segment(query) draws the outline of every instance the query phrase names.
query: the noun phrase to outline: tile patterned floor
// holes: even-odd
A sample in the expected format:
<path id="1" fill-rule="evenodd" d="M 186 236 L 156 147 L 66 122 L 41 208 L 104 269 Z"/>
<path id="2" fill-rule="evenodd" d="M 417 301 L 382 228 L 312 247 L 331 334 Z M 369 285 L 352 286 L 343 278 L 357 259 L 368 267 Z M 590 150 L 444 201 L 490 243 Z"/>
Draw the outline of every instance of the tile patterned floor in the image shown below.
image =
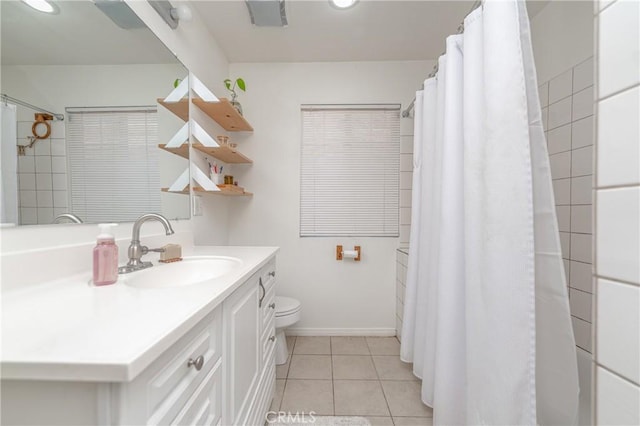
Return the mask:
<path id="1" fill-rule="evenodd" d="M 276 393 L 271 407 L 271 411 L 302 412 L 314 411 L 318 416 L 366 416 L 373 425 L 418 426 L 432 425 L 432 410 L 420 401 L 421 382 L 412 374 L 412 365 L 401 362 L 399 356 L 400 346 L 396 337 L 298 337 L 288 336 L 287 341 L 290 355 L 286 364 L 276 367 Z"/>

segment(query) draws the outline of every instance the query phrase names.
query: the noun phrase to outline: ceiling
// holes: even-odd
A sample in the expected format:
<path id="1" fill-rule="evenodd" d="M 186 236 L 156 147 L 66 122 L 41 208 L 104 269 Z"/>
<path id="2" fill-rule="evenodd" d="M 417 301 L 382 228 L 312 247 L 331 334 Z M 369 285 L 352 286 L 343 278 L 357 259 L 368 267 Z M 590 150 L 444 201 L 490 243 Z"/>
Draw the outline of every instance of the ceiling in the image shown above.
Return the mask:
<path id="1" fill-rule="evenodd" d="M 54 15 L 38 12 L 20 1 L 8 0 L 0 0 L 1 57 L 0 61 L 1 65 L 104 65 L 176 63 L 177 59 L 171 53 L 148 28 L 129 30 L 119 28 L 89 0 L 80 0 L 54 1 L 61 11 Z"/>
<path id="2" fill-rule="evenodd" d="M 339 10 L 330 6 L 327 0 L 285 0 L 285 6 L 289 25 L 285 28 L 259 27 L 252 26 L 244 0 L 229 1 L 193 1 L 193 6 L 223 50 L 230 62 L 304 62 L 417 60 L 434 59 L 442 53 L 446 36 L 456 32 L 459 24 L 473 6 L 474 1 L 451 0 L 447 1 L 433 1 L 363 0 L 348 10 Z M 534 16 L 547 4 L 549 0 L 528 0 L 529 16 Z"/>

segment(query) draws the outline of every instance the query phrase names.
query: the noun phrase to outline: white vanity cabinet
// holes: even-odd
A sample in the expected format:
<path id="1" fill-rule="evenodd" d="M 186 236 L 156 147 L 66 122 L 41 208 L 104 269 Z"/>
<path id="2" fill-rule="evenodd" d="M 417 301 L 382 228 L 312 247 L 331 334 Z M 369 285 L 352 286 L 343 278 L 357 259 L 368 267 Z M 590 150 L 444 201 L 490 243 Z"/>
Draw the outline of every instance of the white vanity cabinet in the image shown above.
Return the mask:
<path id="1" fill-rule="evenodd" d="M 167 349 L 158 356 L 130 382 L 93 382 L 49 380 L 2 380 L 2 407 L 1 424 L 26 424 L 175 425 L 263 425 L 275 388 L 275 329 L 274 285 L 275 281 L 275 257 L 271 256 L 264 266 L 226 297 Z"/>

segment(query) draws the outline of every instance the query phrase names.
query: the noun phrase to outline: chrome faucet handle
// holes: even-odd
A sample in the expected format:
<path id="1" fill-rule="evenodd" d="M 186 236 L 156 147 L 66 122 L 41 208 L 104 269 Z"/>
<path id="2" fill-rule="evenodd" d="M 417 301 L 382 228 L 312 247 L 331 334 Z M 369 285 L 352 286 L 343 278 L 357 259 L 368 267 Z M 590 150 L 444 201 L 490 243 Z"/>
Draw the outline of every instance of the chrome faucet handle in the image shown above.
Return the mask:
<path id="1" fill-rule="evenodd" d="M 146 246 L 142 246 L 141 249 L 142 255 L 144 255 L 150 252 L 156 252 L 160 253 L 165 252 L 165 249 L 163 248 L 155 248 L 151 249 Z"/>

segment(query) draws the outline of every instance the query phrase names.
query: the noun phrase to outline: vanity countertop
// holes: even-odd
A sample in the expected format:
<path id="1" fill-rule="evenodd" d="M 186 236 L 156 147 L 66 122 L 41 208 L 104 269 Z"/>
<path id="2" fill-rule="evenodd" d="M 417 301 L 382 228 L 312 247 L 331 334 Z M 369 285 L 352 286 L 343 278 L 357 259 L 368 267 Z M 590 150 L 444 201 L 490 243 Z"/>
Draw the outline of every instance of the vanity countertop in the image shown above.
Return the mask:
<path id="1" fill-rule="evenodd" d="M 242 260 L 242 264 L 227 275 L 200 283 L 179 287 L 152 289 L 135 288 L 124 284 L 119 280 L 116 284 L 99 287 L 89 285 L 90 273 L 2 292 L 2 342 L 0 358 L 1 378 L 6 379 L 118 382 L 131 381 L 185 333 L 268 261 L 279 250 L 274 247 L 201 247 L 185 249 L 185 256 L 215 255 L 236 257 Z M 168 267 L 155 261 L 153 268 Z"/>

